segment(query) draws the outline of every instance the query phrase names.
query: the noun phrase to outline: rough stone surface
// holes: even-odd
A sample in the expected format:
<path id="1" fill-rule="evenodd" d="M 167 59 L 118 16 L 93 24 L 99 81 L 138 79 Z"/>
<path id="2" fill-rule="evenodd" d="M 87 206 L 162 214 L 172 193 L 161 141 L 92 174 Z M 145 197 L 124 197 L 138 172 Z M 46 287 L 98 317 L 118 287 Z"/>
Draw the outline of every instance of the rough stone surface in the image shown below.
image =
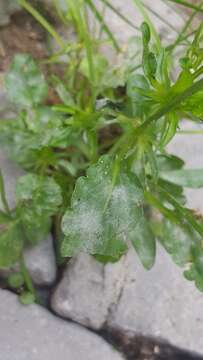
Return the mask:
<path id="1" fill-rule="evenodd" d="M 81 255 L 69 264 L 62 281 L 56 290 L 52 300 L 52 308 L 59 314 L 83 324 L 97 329 L 106 323 L 110 326 L 115 328 L 129 330 L 148 336 L 158 336 L 170 342 L 176 346 L 203 353 L 203 341 L 200 335 L 203 330 L 203 297 L 193 284 L 183 278 L 182 271 L 172 261 L 169 256 L 159 245 L 158 247 L 156 263 L 152 270 L 148 272 L 141 265 L 134 250 L 129 251 L 120 263 L 104 266 L 97 263 L 86 255 Z"/>
<path id="2" fill-rule="evenodd" d="M 150 18 L 155 24 L 156 29 L 164 40 L 168 40 L 174 38 L 177 30 L 181 27 L 183 23 L 183 19 L 181 15 L 176 11 L 160 0 L 153 1 L 153 6 L 151 0 L 144 0 L 144 3 L 155 12 L 162 16 L 162 20 L 153 14 L 149 11 Z M 136 30 L 131 27 L 121 20 L 115 13 L 108 9 L 107 8 L 105 13 L 106 21 L 121 44 L 125 44 L 129 37 L 133 36 L 137 34 Z M 113 4 L 118 10 L 136 26 L 139 27 L 143 19 L 143 18 L 135 5 L 135 2 L 131 0 L 126 0 L 125 2 L 122 0 L 115 0 Z M 171 24 L 175 28 L 176 26 L 176 31 L 168 27 L 167 22 Z M 98 7 L 102 3 L 98 0 L 94 1 Z"/>
<path id="3" fill-rule="evenodd" d="M 176 135 L 172 142 L 169 144 L 168 149 L 170 152 L 179 156 L 185 161 L 185 168 L 203 168 L 203 156 L 202 158 L 203 150 L 203 134 L 179 134 L 181 135 Z M 188 206 L 197 210 L 203 213 L 203 189 L 187 189 L 186 194 L 188 201 Z M 181 130 L 194 131 L 203 131 L 203 126 L 200 124 L 196 124 L 189 122 L 184 122 L 181 126 Z"/>
<path id="4" fill-rule="evenodd" d="M 5 360 L 55 360 L 79 360 L 83 359 L 88 360 L 121 360 L 122 356 L 117 352 L 107 343 L 103 339 L 87 330 L 75 324 L 66 322 L 54 316 L 48 311 L 37 305 L 24 306 L 20 304 L 16 296 L 4 290 L 0 290 L 0 322 L 1 326 L 0 347 L 0 359 Z"/>
<path id="5" fill-rule="evenodd" d="M 115 311 L 108 320 L 109 325 L 125 329 L 133 330 L 143 335 L 160 337 L 170 342 L 174 345 L 190 350 L 199 352 L 203 352 L 203 338 L 199 335 L 203 330 L 203 296 L 195 287 L 193 283 L 191 283 L 183 278 L 182 271 L 172 261 L 169 256 L 162 248 L 158 247 L 156 263 L 152 270 L 148 272 L 143 269 L 134 253 L 130 252 L 127 256 L 126 270 L 127 274 L 121 297 Z"/>
<path id="6" fill-rule="evenodd" d="M 54 252 L 53 247 L 53 239 L 51 234 L 49 234 L 46 239 L 41 242 L 36 246 L 29 249 L 26 249 L 24 253 L 26 265 L 35 284 L 40 286 L 45 285 L 52 285 L 56 279 L 56 275 L 57 271 L 56 268 Z"/>
<path id="7" fill-rule="evenodd" d="M 0 0 L 0 26 L 3 26 L 8 25 L 9 21 L 10 21 L 10 17 L 15 11 L 19 10 L 20 6 L 19 6 L 17 1 L 15 0 Z"/>
<path id="8" fill-rule="evenodd" d="M 25 260 L 27 264 L 29 270 L 34 282 L 38 285 L 48 285 L 52 284 L 55 280 L 56 276 L 56 267 L 53 246 L 53 242 L 52 237 L 50 234 L 46 239 L 36 246 L 25 251 Z M 8 160 L 4 153 L 0 151 L 0 168 L 3 174 L 7 199 L 10 207 L 13 208 L 15 205 L 15 189 L 17 178 L 23 174 L 23 171 L 12 162 L 13 161 Z M 0 275 L 4 277 L 12 270 L 0 270 Z M 0 209 L 2 208 L 1 199 L 0 201 Z"/>
<path id="9" fill-rule="evenodd" d="M 62 280 L 56 289 L 52 298 L 52 307 L 55 312 L 64 317 L 73 319 L 73 320 L 90 327 L 96 329 L 102 328 L 108 317 L 108 315 L 113 309 L 119 298 L 124 282 L 125 257 L 119 262 L 113 265 L 109 264 L 105 266 L 99 263 L 92 257 L 86 254 L 82 254 L 70 261 L 67 267 Z"/>

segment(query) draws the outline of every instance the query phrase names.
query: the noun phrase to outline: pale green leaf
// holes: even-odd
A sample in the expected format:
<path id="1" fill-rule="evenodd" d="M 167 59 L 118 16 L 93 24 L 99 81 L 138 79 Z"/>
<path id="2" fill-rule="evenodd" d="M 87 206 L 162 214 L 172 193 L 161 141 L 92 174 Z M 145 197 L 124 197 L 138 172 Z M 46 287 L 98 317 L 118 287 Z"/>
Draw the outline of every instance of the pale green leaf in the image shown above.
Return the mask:
<path id="1" fill-rule="evenodd" d="M 203 187 L 203 169 L 184 169 L 182 170 L 178 170 L 161 172 L 160 177 L 165 180 L 172 183 L 185 187 L 192 188 L 199 188 Z"/>
<path id="2" fill-rule="evenodd" d="M 78 179 L 72 199 L 71 206 L 67 211 L 63 219 L 62 227 L 65 237 L 62 246 L 62 256 L 71 256 L 81 251 L 93 254 L 117 257 L 126 251 L 129 241 L 133 241 L 139 254 L 144 264 L 149 267 L 153 262 L 151 258 L 149 263 L 149 253 L 154 251 L 144 249 L 148 244 L 148 240 L 139 238 L 137 234 L 140 222 L 143 221 L 143 192 L 140 183 L 135 175 L 127 171 L 122 167 L 116 177 L 115 183 L 112 182 L 114 167 L 110 156 L 104 156 L 99 160 L 98 164 L 90 167 L 87 172 L 87 176 Z"/>
<path id="3" fill-rule="evenodd" d="M 46 97 L 48 93 L 48 87 L 44 77 L 40 71 L 36 63 L 30 55 L 26 54 L 17 54 L 14 58 L 9 71 L 6 77 L 6 86 L 10 100 L 18 106 L 24 108 L 30 107 L 38 104 L 42 102 Z"/>
<path id="4" fill-rule="evenodd" d="M 162 226 L 162 235 L 160 239 L 160 240 L 162 244 L 170 255 L 171 255 L 175 263 L 180 266 L 184 266 L 186 263 L 190 261 L 191 257 L 191 255 L 192 247 L 197 237 L 197 236 L 193 231 L 193 233 L 186 230 L 172 223 L 168 220 L 164 220 Z"/>

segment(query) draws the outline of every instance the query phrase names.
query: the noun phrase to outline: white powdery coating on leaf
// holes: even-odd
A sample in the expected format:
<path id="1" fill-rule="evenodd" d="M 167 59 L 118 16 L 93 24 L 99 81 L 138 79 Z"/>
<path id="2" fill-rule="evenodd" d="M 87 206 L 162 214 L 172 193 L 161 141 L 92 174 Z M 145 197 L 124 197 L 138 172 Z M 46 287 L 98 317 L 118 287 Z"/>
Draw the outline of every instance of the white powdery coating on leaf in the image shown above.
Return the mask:
<path id="1" fill-rule="evenodd" d="M 131 221 L 130 213 L 129 194 L 128 189 L 126 186 L 123 185 L 114 187 L 114 189 L 112 193 L 111 204 L 110 208 L 109 221 L 113 227 L 114 231 L 116 232 L 117 236 L 119 235 L 123 238 L 124 238 L 125 232 L 128 230 L 129 224 Z M 112 217 L 111 212 L 113 212 L 113 216 Z"/>
<path id="2" fill-rule="evenodd" d="M 112 196 L 113 200 L 118 201 L 122 201 L 120 202 L 127 203 L 128 201 L 128 196 L 129 198 L 128 189 L 124 186 L 116 186 L 113 191 Z"/>
<path id="3" fill-rule="evenodd" d="M 70 225 L 69 232 L 70 230 L 70 235 L 74 235 L 72 236 L 78 235 L 79 237 L 83 236 L 81 237 L 86 241 L 83 241 L 83 249 L 87 251 L 95 248 L 99 240 L 100 242 L 101 240 L 102 226 L 102 217 L 100 213 L 94 208 L 90 209 L 83 205 L 81 205 L 77 214 L 77 216 Z"/>

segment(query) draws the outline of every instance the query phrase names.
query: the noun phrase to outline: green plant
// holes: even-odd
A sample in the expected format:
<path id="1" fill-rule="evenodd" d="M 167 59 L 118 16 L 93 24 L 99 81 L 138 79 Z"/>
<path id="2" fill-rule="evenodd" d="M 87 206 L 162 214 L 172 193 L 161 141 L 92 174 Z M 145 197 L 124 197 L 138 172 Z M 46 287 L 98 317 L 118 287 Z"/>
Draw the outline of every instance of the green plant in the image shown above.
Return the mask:
<path id="1" fill-rule="evenodd" d="M 141 1 L 134 1 L 147 21 L 142 23 L 139 39 L 134 38 L 131 43 L 136 51 L 128 58 L 123 67 L 111 67 L 106 58 L 98 51 L 101 40 L 93 38 L 88 29 L 86 6 L 90 7 L 96 18 L 116 49 L 121 49 L 92 1 L 78 2 L 68 0 L 69 16 L 77 31 L 78 41 L 64 44 L 39 14 L 24 0 L 20 3 L 36 17 L 54 37 L 61 47 L 58 53 L 51 56 L 46 63 L 59 62 L 62 54 L 68 56 L 69 66 L 62 78 L 52 74 L 46 81 L 36 63 L 28 54 L 16 55 L 6 78 L 6 87 L 10 98 L 19 110 L 17 118 L 0 121 L 0 144 L 7 152 L 28 174 L 18 179 L 16 193 L 17 204 L 15 209 L 9 209 L 6 199 L 2 175 L 0 179 L 0 189 L 4 211 L 0 212 L 1 227 L 0 240 L 0 267 L 5 267 L 20 261 L 27 292 L 23 293 L 22 302 L 27 303 L 37 296 L 26 270 L 22 254 L 25 245 L 38 243 L 54 224 L 59 264 L 64 258 L 73 256 L 82 251 L 88 252 L 102 262 L 117 261 L 127 250 L 131 242 L 146 270 L 154 265 L 156 250 L 156 239 L 164 246 L 176 263 L 184 268 L 185 278 L 194 281 L 197 287 L 203 291 L 203 218 L 187 208 L 184 193 L 184 187 L 198 188 L 203 186 L 203 169 L 185 169 L 182 159 L 167 153 L 166 146 L 179 130 L 179 123 L 183 118 L 196 122 L 203 121 L 203 52 L 202 48 L 203 26 L 199 26 L 190 37 L 187 32 L 193 13 L 174 43 L 163 47 Z M 179 44 L 187 40 L 187 49 L 180 59 L 179 73 L 174 81 L 171 73 L 172 57 Z M 47 105 L 48 87 L 54 88 L 59 97 L 58 104 Z M 105 5 L 116 11 L 109 2 L 104 0 Z M 202 9 L 195 7 L 194 13 Z M 10 282 L 15 286 L 16 278 Z M 126 21 L 125 17 L 118 13 L 121 18 Z M 136 56 L 141 50 L 142 56 Z"/>

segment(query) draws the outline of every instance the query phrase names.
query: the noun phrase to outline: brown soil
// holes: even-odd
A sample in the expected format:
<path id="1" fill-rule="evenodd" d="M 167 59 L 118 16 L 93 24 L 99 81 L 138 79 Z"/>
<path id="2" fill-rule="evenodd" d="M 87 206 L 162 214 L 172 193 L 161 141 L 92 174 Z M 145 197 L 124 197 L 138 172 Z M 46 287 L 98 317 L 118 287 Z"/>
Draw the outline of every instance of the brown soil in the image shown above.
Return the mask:
<path id="1" fill-rule="evenodd" d="M 203 360 L 203 356 L 184 350 L 179 349 L 162 340 L 158 338 L 151 338 L 142 336 L 129 331 L 120 330 L 120 331 L 112 329 L 106 329 L 102 334 L 106 340 L 114 345 L 119 351 L 123 353 L 126 360 Z"/>
<path id="2" fill-rule="evenodd" d="M 15 14 L 11 17 L 11 21 L 9 25 L 0 28 L 0 72 L 6 71 L 13 57 L 17 53 L 27 53 L 31 54 L 34 58 L 38 59 L 42 59 L 46 57 L 47 53 L 45 46 L 45 41 L 46 35 L 44 31 L 32 17 L 24 12 L 22 11 Z"/>

